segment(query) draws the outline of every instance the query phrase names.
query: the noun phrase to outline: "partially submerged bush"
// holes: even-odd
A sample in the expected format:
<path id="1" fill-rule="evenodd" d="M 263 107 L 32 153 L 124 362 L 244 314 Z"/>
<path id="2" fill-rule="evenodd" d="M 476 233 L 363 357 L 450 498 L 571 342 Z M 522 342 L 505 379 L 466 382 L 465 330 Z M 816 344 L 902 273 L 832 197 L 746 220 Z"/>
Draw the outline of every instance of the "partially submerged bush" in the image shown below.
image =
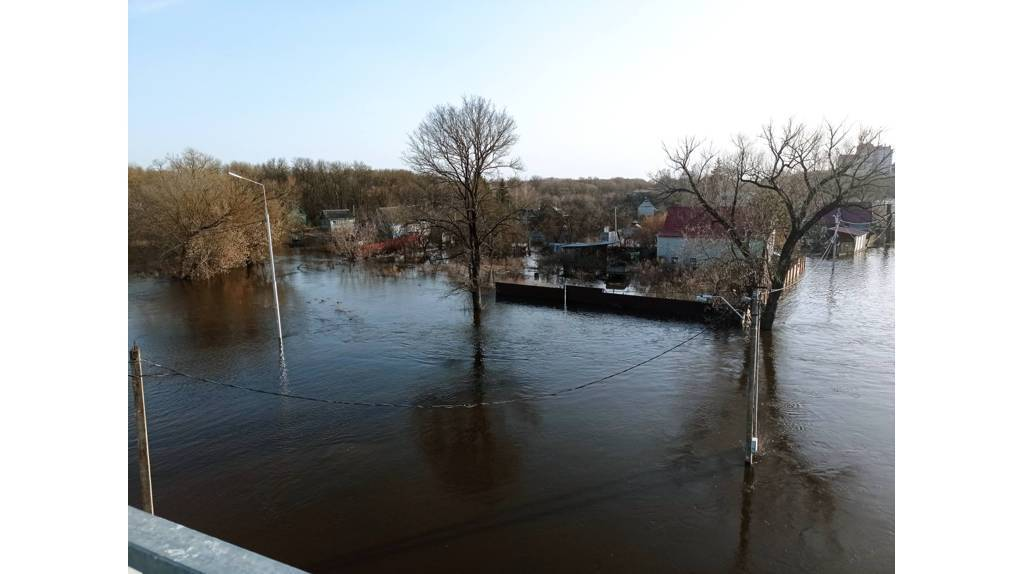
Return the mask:
<path id="1" fill-rule="evenodd" d="M 720 295 L 734 302 L 739 300 L 745 292 L 750 281 L 751 270 L 745 262 L 733 259 L 706 262 L 696 266 L 685 266 L 662 264 L 655 262 L 644 262 L 633 271 L 632 285 L 653 296 L 692 299 L 699 295 L 707 293 Z"/>
<path id="2" fill-rule="evenodd" d="M 268 252 L 262 192 L 258 186 L 229 177 L 217 159 L 188 148 L 181 156 L 169 156 L 165 164 L 146 170 L 137 169 L 129 172 L 129 262 L 137 269 L 152 270 L 184 279 L 208 278 L 234 268 L 266 260 Z M 274 237 L 278 240 L 287 235 L 285 194 L 271 182 L 267 185 L 268 201 Z"/>

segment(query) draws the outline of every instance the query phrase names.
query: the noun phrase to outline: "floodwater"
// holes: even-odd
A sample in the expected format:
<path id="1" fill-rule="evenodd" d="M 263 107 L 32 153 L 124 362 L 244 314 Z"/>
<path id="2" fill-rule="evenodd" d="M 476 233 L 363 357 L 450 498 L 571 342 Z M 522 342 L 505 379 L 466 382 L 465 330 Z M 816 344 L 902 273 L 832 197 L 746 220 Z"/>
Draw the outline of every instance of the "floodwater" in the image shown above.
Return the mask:
<path id="1" fill-rule="evenodd" d="M 260 394 L 173 375 L 145 378 L 156 514 L 313 572 L 551 572 L 876 572 L 894 569 L 895 250 L 808 265 L 808 273 L 784 301 L 774 334 L 764 337 L 759 418 L 761 453 L 752 472 L 742 463 L 745 411 L 745 334 L 736 329 L 703 330 L 703 325 L 489 301 L 480 330 L 473 329 L 465 296 L 450 296 L 445 279 L 410 271 L 388 276 L 375 269 L 295 256 L 278 258 L 285 356 L 279 356 L 270 285 L 260 273 L 241 273 L 200 285 L 150 279 L 129 279 L 128 341 L 138 341 L 144 358 L 210 379 L 269 391 L 339 401 L 439 404 L 528 399 L 519 402 L 465 409 L 350 406 Z M 538 394 L 570 388 L 637 364 L 696 334 L 681 348 L 615 378 L 548 400 L 528 400 Z M 128 503 L 140 506 L 131 390 L 128 394 Z M 147 364 L 147 373 L 167 372 Z"/>

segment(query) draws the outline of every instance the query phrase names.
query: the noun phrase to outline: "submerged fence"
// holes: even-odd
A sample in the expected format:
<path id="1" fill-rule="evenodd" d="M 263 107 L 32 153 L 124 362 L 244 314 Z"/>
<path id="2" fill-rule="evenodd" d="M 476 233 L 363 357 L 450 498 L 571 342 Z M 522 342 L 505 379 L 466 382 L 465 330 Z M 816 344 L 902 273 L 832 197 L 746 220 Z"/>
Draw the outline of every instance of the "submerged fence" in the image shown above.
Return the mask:
<path id="1" fill-rule="evenodd" d="M 601 288 L 568 285 L 563 287 L 509 282 L 495 282 L 496 298 L 500 300 L 519 302 L 528 302 L 546 305 L 596 309 L 628 314 L 693 321 L 704 321 L 713 317 L 720 320 L 740 322 L 731 314 L 719 314 L 713 306 L 706 302 L 664 298 L 608 292 Z"/>

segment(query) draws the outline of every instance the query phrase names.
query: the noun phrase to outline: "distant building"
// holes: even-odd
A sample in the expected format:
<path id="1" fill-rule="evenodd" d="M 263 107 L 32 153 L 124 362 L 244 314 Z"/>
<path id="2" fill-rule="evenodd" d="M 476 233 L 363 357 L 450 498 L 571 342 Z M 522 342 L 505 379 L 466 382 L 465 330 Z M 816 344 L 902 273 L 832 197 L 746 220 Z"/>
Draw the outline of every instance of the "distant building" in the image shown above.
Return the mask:
<path id="1" fill-rule="evenodd" d="M 389 206 L 377 208 L 377 224 L 380 231 L 389 238 L 398 238 L 410 234 L 428 235 L 431 230 L 430 224 L 418 218 L 417 213 L 418 209 L 412 206 Z"/>
<path id="2" fill-rule="evenodd" d="M 619 232 L 610 229 L 609 227 L 605 227 L 600 235 L 599 240 L 601 242 L 607 243 L 610 245 L 618 245 L 620 242 Z"/>
<path id="3" fill-rule="evenodd" d="M 718 223 L 701 207 L 672 206 L 668 210 L 666 221 L 657 235 L 657 257 L 667 263 L 695 265 L 711 260 L 732 257 L 734 245 L 725 227 Z M 749 244 L 750 249 L 754 250 L 763 248 L 763 241 L 753 239 Z"/>
<path id="4" fill-rule="evenodd" d="M 637 213 L 638 219 L 641 219 L 652 216 L 657 212 L 656 206 L 648 199 L 644 199 L 644 201 L 639 205 L 637 209 Z"/>
<path id="5" fill-rule="evenodd" d="M 854 154 L 840 156 L 840 163 L 853 162 L 858 166 L 851 175 L 862 176 L 875 172 L 879 174 L 894 175 L 893 150 L 891 146 L 879 146 L 869 143 L 860 143 Z"/>
<path id="6" fill-rule="evenodd" d="M 355 219 L 350 209 L 329 209 L 322 211 L 320 220 L 321 228 L 333 232 L 350 232 L 354 230 L 355 224 Z"/>

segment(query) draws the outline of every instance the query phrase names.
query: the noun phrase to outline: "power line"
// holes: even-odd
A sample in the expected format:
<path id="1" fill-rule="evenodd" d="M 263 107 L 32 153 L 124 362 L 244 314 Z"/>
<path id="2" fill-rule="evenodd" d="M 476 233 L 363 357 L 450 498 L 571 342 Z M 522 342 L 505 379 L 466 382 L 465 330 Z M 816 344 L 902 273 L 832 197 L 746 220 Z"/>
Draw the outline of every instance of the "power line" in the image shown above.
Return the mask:
<path id="1" fill-rule="evenodd" d="M 260 389 L 212 379 L 201 376 L 189 374 L 175 368 L 146 359 L 141 359 L 147 364 L 164 369 L 173 374 L 209 384 L 284 398 L 329 404 L 350 406 L 414 409 L 439 409 L 472 408 L 551 399 L 601 383 L 645 365 L 679 348 L 706 332 L 708 328 L 704 327 L 695 334 L 675 345 L 645 360 L 613 373 L 575 386 L 555 391 L 510 399 L 469 403 L 456 403 L 422 404 L 403 402 L 380 402 L 331 399 Z"/>

